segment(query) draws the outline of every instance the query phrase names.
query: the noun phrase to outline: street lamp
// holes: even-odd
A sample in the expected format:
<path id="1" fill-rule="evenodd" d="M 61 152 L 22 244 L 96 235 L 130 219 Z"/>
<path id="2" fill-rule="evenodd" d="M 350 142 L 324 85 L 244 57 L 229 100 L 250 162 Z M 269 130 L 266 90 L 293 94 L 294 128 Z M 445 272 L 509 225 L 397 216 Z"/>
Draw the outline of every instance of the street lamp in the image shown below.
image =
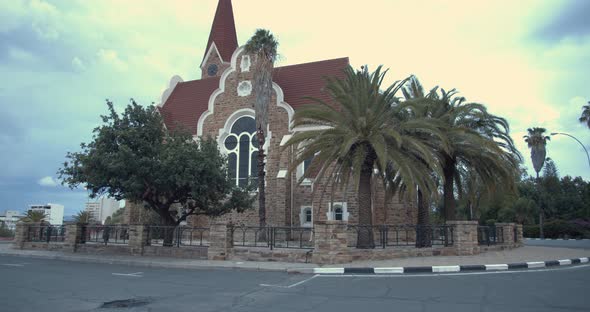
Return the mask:
<path id="1" fill-rule="evenodd" d="M 583 143 L 573 136 L 569 134 L 565 133 L 561 133 L 555 132 L 556 133 L 551 133 L 551 136 L 558 135 L 564 135 L 570 137 L 578 142 L 583 148 L 586 153 L 588 159 L 588 163 L 590 167 L 590 156 L 587 149 L 586 148 Z"/>

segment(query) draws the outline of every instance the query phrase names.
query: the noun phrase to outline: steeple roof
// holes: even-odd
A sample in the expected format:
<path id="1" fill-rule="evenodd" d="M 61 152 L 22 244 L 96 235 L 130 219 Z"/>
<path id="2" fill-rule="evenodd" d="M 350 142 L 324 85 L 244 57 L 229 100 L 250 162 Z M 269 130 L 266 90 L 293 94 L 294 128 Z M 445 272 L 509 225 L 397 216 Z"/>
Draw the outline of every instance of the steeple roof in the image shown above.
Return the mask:
<path id="1" fill-rule="evenodd" d="M 213 42 L 214 42 L 224 62 L 229 62 L 233 53 L 238 47 L 237 37 L 233 12 L 232 4 L 231 0 L 219 0 L 214 20 L 213 21 L 211 30 L 204 57 L 209 50 Z"/>

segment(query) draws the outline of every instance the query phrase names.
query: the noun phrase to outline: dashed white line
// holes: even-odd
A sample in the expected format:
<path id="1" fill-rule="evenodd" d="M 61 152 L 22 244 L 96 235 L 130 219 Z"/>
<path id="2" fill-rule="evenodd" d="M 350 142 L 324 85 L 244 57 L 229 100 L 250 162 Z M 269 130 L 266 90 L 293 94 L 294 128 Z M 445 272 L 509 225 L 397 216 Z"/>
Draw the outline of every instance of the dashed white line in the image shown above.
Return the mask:
<path id="1" fill-rule="evenodd" d="M 301 281 L 294 284 L 285 286 L 283 285 L 262 284 L 260 284 L 261 287 L 265 287 L 284 288 L 292 288 L 303 284 L 321 275 L 317 274 L 309 278 Z"/>
<path id="2" fill-rule="evenodd" d="M 112 275 L 116 276 L 120 276 L 137 277 L 142 277 L 143 272 L 137 272 L 133 273 L 112 273 Z"/>

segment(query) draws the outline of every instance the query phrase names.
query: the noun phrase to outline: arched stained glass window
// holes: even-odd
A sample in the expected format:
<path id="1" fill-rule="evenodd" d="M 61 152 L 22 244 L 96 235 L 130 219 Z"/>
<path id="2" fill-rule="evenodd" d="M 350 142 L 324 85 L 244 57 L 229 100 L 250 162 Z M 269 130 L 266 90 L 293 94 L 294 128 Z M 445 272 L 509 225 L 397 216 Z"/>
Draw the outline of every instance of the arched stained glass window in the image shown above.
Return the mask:
<path id="1" fill-rule="evenodd" d="M 247 186 L 250 178 L 255 180 L 257 176 L 257 167 L 258 145 L 256 131 L 255 119 L 247 115 L 236 120 L 232 126 L 229 134 L 224 141 L 224 146 L 228 155 L 228 169 L 230 177 L 237 185 L 242 187 Z"/>

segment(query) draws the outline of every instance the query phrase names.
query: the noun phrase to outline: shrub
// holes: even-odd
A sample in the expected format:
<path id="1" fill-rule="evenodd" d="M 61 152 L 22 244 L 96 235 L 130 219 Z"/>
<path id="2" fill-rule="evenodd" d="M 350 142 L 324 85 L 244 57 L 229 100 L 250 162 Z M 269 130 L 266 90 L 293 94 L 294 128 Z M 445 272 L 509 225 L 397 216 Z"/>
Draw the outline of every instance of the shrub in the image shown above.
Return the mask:
<path id="1" fill-rule="evenodd" d="M 0 226 L 0 237 L 13 237 L 14 235 L 14 231 L 10 230 L 4 223 L 1 223 Z"/>
<path id="2" fill-rule="evenodd" d="M 545 238 L 590 238 L 590 222 L 577 219 L 579 220 L 548 220 L 544 225 L 544 232 Z M 538 238 L 540 235 L 539 225 L 527 225 L 523 227 L 524 237 Z"/>

